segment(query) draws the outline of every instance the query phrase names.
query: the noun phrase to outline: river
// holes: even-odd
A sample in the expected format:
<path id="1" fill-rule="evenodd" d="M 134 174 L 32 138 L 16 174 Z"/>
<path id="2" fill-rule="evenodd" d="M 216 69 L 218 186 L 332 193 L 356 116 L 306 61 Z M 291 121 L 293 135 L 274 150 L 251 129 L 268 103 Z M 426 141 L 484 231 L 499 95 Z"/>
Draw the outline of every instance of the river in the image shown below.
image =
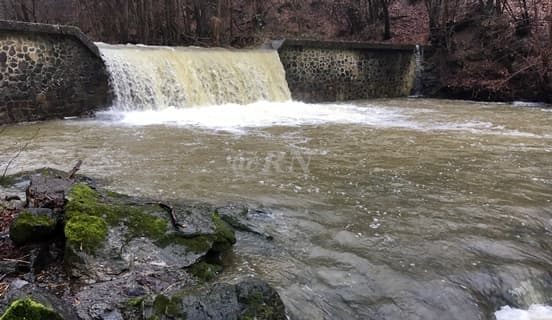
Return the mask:
<path id="1" fill-rule="evenodd" d="M 258 219 L 275 237 L 271 242 L 241 232 L 232 260 L 222 277 L 226 280 L 256 274 L 274 285 L 282 295 L 291 319 L 493 319 L 521 319 L 519 315 L 552 319 L 552 278 L 552 110 L 540 105 L 485 103 L 424 99 L 391 99 L 315 105 L 290 102 L 211 106 L 153 111 L 111 111 L 99 113 L 96 119 L 53 121 L 8 127 L 0 136 L 0 164 L 9 161 L 25 143 L 29 145 L 12 163 L 9 172 L 45 167 L 67 170 L 79 159 L 83 159 L 82 174 L 104 179 L 114 191 L 164 199 L 195 199 L 218 203 L 236 202 L 262 208 L 271 214 Z"/>

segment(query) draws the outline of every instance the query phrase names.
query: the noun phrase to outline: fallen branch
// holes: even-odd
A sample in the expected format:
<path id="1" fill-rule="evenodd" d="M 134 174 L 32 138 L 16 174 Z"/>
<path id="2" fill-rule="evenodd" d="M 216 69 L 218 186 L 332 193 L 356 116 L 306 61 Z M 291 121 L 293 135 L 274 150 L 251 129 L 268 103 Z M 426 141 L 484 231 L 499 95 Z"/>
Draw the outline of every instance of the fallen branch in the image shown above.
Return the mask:
<path id="1" fill-rule="evenodd" d="M 71 171 L 70 171 L 67 179 L 70 180 L 75 180 L 75 176 L 78 171 L 79 171 L 81 166 L 83 162 L 82 160 L 78 160 L 78 161 Z"/>
<path id="2" fill-rule="evenodd" d="M 170 290 L 176 287 L 176 286 L 184 284 L 188 282 L 188 279 L 186 279 L 184 280 L 175 282 L 170 285 L 161 292 L 161 294 L 165 294 L 169 292 L 169 290 Z"/>
<path id="3" fill-rule="evenodd" d="M 174 227 L 177 231 L 181 228 L 183 229 L 187 228 L 187 226 L 178 222 L 177 218 L 172 207 L 163 203 L 157 203 L 158 205 L 168 213 L 171 219 L 171 221 Z"/>
<path id="4" fill-rule="evenodd" d="M 12 259 L 4 258 L 6 259 L 2 259 L 2 261 L 11 262 L 15 262 L 25 264 L 32 264 L 28 261 L 16 259 Z"/>
<path id="5" fill-rule="evenodd" d="M 0 297 L 3 297 L 8 291 L 10 287 L 11 286 L 7 283 L 0 283 Z"/>
<path id="6" fill-rule="evenodd" d="M 501 86 L 508 82 L 512 79 L 519 74 L 532 68 L 539 64 L 539 62 L 538 62 L 527 65 L 526 67 L 525 67 L 517 71 L 512 74 L 506 79 L 501 82 L 500 85 Z"/>

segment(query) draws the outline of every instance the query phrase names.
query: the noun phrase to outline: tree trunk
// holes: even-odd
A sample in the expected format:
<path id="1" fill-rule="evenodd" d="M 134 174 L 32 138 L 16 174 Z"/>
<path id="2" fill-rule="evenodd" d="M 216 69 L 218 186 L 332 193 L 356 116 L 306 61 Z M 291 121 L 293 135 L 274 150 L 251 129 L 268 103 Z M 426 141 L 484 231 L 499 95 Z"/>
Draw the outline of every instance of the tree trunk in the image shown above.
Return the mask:
<path id="1" fill-rule="evenodd" d="M 548 5 L 549 5 L 548 25 L 549 27 L 549 47 L 552 48 L 552 0 L 550 0 Z"/>
<path id="2" fill-rule="evenodd" d="M 144 0 L 144 17 L 145 22 L 144 29 L 145 37 L 143 40 L 145 45 L 151 42 L 151 35 L 153 34 L 152 30 L 154 30 L 153 21 L 153 14 L 152 9 L 153 11 L 151 0 Z"/>
<path id="3" fill-rule="evenodd" d="M 384 24 L 384 40 L 388 40 L 391 39 L 390 20 L 388 6 L 388 2 L 385 0 L 381 0 L 381 4 L 383 12 Z"/>
<path id="4" fill-rule="evenodd" d="M 129 38 L 128 36 L 129 32 L 129 5 L 128 0 L 123 0 L 122 2 L 121 0 L 121 5 L 120 10 L 122 11 L 119 23 L 120 25 L 120 37 L 121 43 L 125 43 L 128 42 Z"/>

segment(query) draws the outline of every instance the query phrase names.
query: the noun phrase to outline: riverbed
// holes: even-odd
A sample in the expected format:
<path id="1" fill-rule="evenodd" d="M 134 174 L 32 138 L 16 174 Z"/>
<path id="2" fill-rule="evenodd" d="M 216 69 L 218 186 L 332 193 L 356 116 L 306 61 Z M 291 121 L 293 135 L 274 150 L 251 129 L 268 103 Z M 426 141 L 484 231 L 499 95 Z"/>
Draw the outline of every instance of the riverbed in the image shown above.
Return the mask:
<path id="1" fill-rule="evenodd" d="M 166 200 L 194 199 L 217 203 L 238 202 L 261 208 L 271 215 L 258 218 L 274 237 L 272 242 L 241 232 L 234 254 L 223 276 L 224 281 L 253 274 L 267 280 L 279 290 L 291 319 L 490 319 L 504 306 L 552 313 L 552 265 L 552 110 L 545 105 L 520 103 L 509 104 L 425 99 L 392 99 L 316 105 L 293 102 L 211 106 L 153 111 L 110 111 L 99 113 L 95 119 L 71 119 L 8 127 L 0 136 L 0 163 L 5 164 L 24 148 L 9 167 L 9 172 L 47 167 L 68 170 L 79 159 L 84 161 L 81 173 L 105 180 L 114 191 Z M 521 310 L 505 309 L 496 315 L 504 319 Z"/>

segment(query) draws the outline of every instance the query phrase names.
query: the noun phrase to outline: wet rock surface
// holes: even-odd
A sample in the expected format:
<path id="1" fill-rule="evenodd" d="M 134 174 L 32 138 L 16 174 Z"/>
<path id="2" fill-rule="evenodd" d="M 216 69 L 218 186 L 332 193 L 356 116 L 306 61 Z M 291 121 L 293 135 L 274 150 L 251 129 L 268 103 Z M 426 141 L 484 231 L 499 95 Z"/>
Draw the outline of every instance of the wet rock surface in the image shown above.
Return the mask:
<path id="1" fill-rule="evenodd" d="M 26 306 L 20 309 L 28 309 L 30 303 L 40 309 L 46 309 L 42 311 L 31 311 L 29 316 L 28 310 L 18 310 L 13 316 L 14 318 L 7 317 L 8 320 L 15 319 L 41 319 L 48 320 L 77 319 L 76 314 L 70 304 L 51 293 L 47 291 L 37 287 L 26 281 L 15 279 L 10 284 L 10 289 L 5 295 L 4 299 L 0 300 L 0 310 L 3 314 L 6 310 L 5 316 L 9 314 L 9 308 L 19 303 L 24 301 Z"/>
<path id="2" fill-rule="evenodd" d="M 212 320 L 233 319 L 285 319 L 285 310 L 278 294 L 263 281 L 256 279 L 248 279 L 234 285 L 225 283 L 219 283 L 205 289 L 198 289 L 194 291 L 186 291 L 167 296 L 163 295 L 156 296 L 153 300 L 145 301 L 141 305 L 145 319 L 176 319 L 180 318 L 193 319 L 208 319 Z"/>
<path id="3" fill-rule="evenodd" d="M 34 175 L 30 177 L 30 184 L 26 191 L 27 205 L 32 208 L 49 208 L 58 211 L 63 209 L 65 202 L 65 195 L 68 194 L 74 181 L 57 177 L 38 175 Z"/>
<path id="4" fill-rule="evenodd" d="M 156 309 L 153 303 L 164 299 L 179 301 L 178 314 L 187 314 L 189 319 L 285 319 L 283 305 L 277 293 L 262 280 L 251 279 L 235 284 L 217 284 L 216 280 L 223 270 L 222 257 L 229 252 L 236 241 L 234 226 L 265 238 L 271 238 L 264 230 L 255 226 L 250 216 L 254 210 L 238 206 L 217 207 L 206 203 L 182 201 L 170 204 L 118 194 L 98 186 L 97 182 L 81 177 L 70 180 L 65 173 L 53 170 L 40 170 L 36 172 L 12 177 L 12 188 L 26 187 L 26 207 L 19 210 L 12 224 L 11 234 L 14 242 L 22 246 L 28 260 L 3 264 L 0 273 L 8 289 L 0 290 L 0 314 L 5 313 L 14 302 L 28 300 L 42 305 L 60 315 L 64 319 L 172 319 L 171 311 Z M 206 307 L 199 311 L 198 306 Z"/>

